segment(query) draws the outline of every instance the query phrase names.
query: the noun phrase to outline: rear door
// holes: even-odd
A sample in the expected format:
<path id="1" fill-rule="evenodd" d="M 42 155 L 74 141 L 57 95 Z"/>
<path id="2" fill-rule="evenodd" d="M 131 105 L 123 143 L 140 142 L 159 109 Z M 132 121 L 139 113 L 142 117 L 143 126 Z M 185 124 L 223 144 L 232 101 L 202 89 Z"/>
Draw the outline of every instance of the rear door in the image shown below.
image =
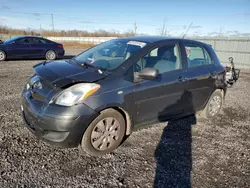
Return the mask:
<path id="1" fill-rule="evenodd" d="M 38 38 L 33 37 L 31 38 L 30 39 L 30 44 L 31 50 L 30 54 L 32 54 L 32 56 L 37 57 L 44 57 L 46 49 L 46 45 L 48 44 L 44 43 L 43 42 L 43 41 Z"/>
<path id="2" fill-rule="evenodd" d="M 166 45 L 157 48 L 152 50 L 145 56 L 140 59 L 140 61 L 135 64 L 135 72 L 140 72 L 143 68 L 150 67 L 158 69 L 160 73 L 156 79 L 152 80 L 143 80 L 138 83 L 134 85 L 135 89 L 134 96 L 135 104 L 136 124 L 143 124 L 148 122 L 157 121 L 164 121 L 169 118 L 179 115 L 184 111 L 185 106 L 185 102 L 189 96 L 185 91 L 186 85 L 186 81 L 184 77 L 185 73 L 182 64 L 182 60 L 179 46 L 178 42 L 170 44 L 166 43 Z"/>
<path id="3" fill-rule="evenodd" d="M 183 48 L 185 49 L 186 53 L 186 62 L 187 74 L 188 82 L 187 87 L 188 85 L 188 91 L 192 94 L 193 102 L 193 107 L 194 105 L 196 111 L 202 109 L 214 89 L 215 79 L 216 75 L 214 62 L 205 46 L 199 43 L 193 42 L 184 43 L 183 44 Z"/>

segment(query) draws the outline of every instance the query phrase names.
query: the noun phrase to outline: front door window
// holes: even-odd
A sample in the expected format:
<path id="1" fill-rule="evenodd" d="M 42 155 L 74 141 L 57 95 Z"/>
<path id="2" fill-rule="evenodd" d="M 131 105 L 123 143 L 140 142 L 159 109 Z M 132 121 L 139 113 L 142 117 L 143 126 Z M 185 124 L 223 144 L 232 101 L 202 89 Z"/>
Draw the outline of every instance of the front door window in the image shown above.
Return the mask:
<path id="1" fill-rule="evenodd" d="M 172 71 L 177 70 L 182 68 L 180 52 L 178 44 L 174 44 L 172 45 L 167 45 L 160 47 L 156 48 L 152 50 L 147 54 L 141 58 L 140 59 L 136 64 L 135 69 L 136 72 L 140 72 L 142 69 L 147 68 L 154 68 L 158 70 L 160 74 L 161 74 Z"/>

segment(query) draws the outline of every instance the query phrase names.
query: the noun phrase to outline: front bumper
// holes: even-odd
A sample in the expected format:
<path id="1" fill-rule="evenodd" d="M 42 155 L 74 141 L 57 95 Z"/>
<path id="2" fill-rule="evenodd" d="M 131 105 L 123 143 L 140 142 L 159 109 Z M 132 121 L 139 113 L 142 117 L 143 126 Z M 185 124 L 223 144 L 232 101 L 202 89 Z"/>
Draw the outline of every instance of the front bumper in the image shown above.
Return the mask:
<path id="1" fill-rule="evenodd" d="M 27 128 L 36 136 L 40 139 L 47 142 L 58 146 L 63 148 L 76 147 L 80 144 L 83 134 L 88 126 L 95 117 L 97 117 L 98 113 L 91 109 L 91 108 L 84 104 L 77 105 L 72 107 L 64 107 L 56 105 L 48 105 L 42 102 L 31 99 L 31 94 L 27 91 L 22 93 L 21 109 L 24 122 Z"/>

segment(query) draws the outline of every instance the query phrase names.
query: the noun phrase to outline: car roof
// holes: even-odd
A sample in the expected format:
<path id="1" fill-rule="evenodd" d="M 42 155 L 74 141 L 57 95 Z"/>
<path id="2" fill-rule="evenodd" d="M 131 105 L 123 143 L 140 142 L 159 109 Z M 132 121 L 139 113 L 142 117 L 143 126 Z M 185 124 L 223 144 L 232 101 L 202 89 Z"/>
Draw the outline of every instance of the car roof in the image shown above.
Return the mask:
<path id="1" fill-rule="evenodd" d="M 10 40 L 15 40 L 20 39 L 25 37 L 23 36 L 16 36 L 9 39 Z"/>
<path id="2" fill-rule="evenodd" d="M 157 42 L 171 40 L 176 40 L 186 42 L 195 42 L 203 44 L 205 44 L 205 43 L 198 41 L 190 39 L 186 39 L 175 37 L 159 36 L 135 36 L 131 37 L 127 37 L 123 39 L 132 40 L 139 41 L 148 43 L 152 43 Z"/>
<path id="3" fill-rule="evenodd" d="M 15 39 L 28 38 L 32 38 L 30 37 L 34 38 L 38 38 L 43 39 L 45 38 L 38 36 L 16 36 L 11 39 L 13 39 L 17 40 Z"/>

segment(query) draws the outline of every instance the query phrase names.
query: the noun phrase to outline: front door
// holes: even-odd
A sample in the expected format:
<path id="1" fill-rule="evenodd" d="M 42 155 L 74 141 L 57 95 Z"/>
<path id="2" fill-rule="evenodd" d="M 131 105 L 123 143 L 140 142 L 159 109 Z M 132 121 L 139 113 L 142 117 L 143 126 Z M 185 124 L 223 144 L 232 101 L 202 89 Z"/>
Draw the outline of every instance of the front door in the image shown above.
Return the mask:
<path id="1" fill-rule="evenodd" d="M 164 121 L 171 117 L 179 115 L 183 112 L 185 107 L 184 103 L 186 99 L 189 95 L 185 90 L 186 85 L 185 72 L 182 68 L 182 64 L 179 45 L 178 42 L 174 44 L 167 44 L 164 46 L 159 47 L 151 51 L 137 62 L 135 66 L 135 72 L 140 72 L 144 68 L 149 67 L 157 69 L 159 73 L 158 77 L 152 80 L 142 80 L 134 85 L 135 89 L 134 96 L 135 104 L 136 124 L 139 124 L 156 121 Z"/>
<path id="2" fill-rule="evenodd" d="M 30 48 L 30 54 L 34 57 L 44 57 L 46 49 L 47 44 L 43 43 L 44 40 L 37 38 L 29 38 L 31 50 Z"/>
<path id="3" fill-rule="evenodd" d="M 8 52 L 9 56 L 16 58 L 28 57 L 31 52 L 30 43 L 28 39 L 29 38 L 20 38 L 22 39 L 18 39 L 13 43 L 8 45 Z"/>

